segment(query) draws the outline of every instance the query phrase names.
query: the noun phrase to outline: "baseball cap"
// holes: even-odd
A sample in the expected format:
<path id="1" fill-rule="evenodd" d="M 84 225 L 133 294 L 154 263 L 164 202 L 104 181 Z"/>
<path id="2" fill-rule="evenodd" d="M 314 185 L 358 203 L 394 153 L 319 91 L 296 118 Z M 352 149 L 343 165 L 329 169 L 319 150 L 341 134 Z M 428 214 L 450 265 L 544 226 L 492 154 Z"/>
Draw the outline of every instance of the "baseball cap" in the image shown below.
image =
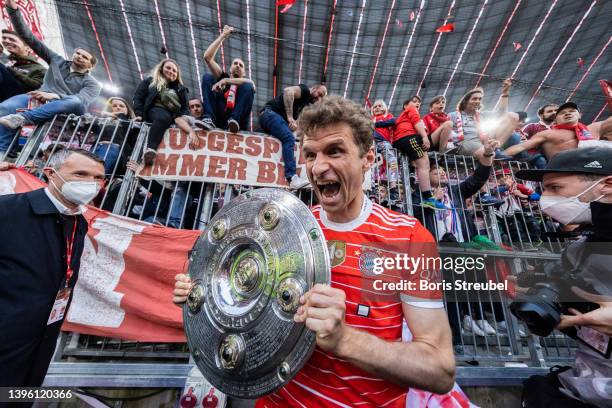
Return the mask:
<path id="1" fill-rule="evenodd" d="M 544 174 L 553 173 L 582 174 L 599 174 L 603 176 L 612 175 L 612 155 L 609 148 L 597 147 L 586 147 L 577 149 L 567 150 L 559 153 L 551 158 L 545 169 L 535 169 L 521 170 L 516 173 L 516 177 L 521 179 L 535 181 L 541 181 Z"/>
<path id="2" fill-rule="evenodd" d="M 573 108 L 579 111 L 580 111 L 577 104 L 573 102 L 565 102 L 558 107 L 557 112 L 557 113 L 566 108 Z"/>

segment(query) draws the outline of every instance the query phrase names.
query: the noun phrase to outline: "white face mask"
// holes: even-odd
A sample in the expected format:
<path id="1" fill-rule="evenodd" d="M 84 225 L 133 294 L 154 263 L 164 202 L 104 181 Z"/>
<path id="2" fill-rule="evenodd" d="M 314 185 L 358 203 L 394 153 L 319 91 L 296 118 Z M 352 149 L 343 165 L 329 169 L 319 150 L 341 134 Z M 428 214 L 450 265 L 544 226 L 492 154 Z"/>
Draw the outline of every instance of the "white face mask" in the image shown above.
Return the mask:
<path id="1" fill-rule="evenodd" d="M 92 181 L 66 181 L 57 171 L 56 173 L 64 183 L 59 190 L 66 200 L 79 205 L 84 205 L 90 202 L 98 193 L 100 189 L 99 183 Z M 54 186 L 57 187 L 54 182 Z"/>
<path id="2" fill-rule="evenodd" d="M 590 207 L 590 202 L 580 202 L 579 197 L 586 193 L 596 186 L 602 180 L 599 180 L 578 195 L 572 197 L 550 196 L 543 195 L 540 199 L 540 205 L 543 212 L 564 225 L 571 224 L 592 224 L 592 219 Z M 604 195 L 603 194 L 596 199 L 591 202 L 599 201 Z"/>

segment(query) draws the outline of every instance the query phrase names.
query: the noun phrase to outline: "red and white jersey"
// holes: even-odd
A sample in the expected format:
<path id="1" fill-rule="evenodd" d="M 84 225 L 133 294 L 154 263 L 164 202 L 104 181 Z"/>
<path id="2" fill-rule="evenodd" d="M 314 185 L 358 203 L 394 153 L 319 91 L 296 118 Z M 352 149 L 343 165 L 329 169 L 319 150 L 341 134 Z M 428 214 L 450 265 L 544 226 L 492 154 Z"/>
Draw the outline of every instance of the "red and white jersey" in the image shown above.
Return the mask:
<path id="1" fill-rule="evenodd" d="M 330 221 L 320 206 L 315 206 L 312 210 L 320 225 L 330 248 L 332 262 L 331 277 L 331 286 L 343 290 L 346 294 L 346 324 L 355 328 L 366 331 L 388 341 L 402 341 L 403 310 L 402 302 L 428 308 L 443 308 L 441 292 L 424 293 L 425 299 L 416 299 L 397 294 L 386 302 L 380 301 L 367 302 L 362 293 L 364 274 L 364 253 L 370 244 L 390 242 L 435 242 L 431 234 L 413 217 L 394 212 L 372 202 L 366 197 L 360 216 L 348 223 L 341 224 Z M 317 347 L 309 360 L 292 381 L 275 393 L 258 400 L 256 407 L 354 407 L 406 407 L 409 390 L 377 377 L 353 365 L 322 350 Z M 411 394 L 411 400 L 422 395 L 423 403 L 418 407 L 426 407 L 432 393 Z M 462 406 L 458 404 L 444 407 Z"/>

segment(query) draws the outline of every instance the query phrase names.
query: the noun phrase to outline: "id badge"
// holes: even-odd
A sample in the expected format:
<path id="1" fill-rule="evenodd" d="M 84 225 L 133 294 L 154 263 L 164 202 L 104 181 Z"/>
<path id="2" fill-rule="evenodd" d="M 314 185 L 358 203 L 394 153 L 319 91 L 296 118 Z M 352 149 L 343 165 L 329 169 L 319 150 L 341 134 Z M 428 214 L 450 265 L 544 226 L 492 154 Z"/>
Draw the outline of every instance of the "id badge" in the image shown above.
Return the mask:
<path id="1" fill-rule="evenodd" d="M 71 291 L 71 288 L 64 288 L 59 290 L 56 296 L 47 324 L 48 325 L 52 324 L 63 319 L 67 308 L 70 295 Z"/>
<path id="2" fill-rule="evenodd" d="M 577 328 L 577 337 L 583 342 L 606 358 L 610 358 L 612 351 L 612 341 L 611 337 L 589 327 L 582 326 Z"/>

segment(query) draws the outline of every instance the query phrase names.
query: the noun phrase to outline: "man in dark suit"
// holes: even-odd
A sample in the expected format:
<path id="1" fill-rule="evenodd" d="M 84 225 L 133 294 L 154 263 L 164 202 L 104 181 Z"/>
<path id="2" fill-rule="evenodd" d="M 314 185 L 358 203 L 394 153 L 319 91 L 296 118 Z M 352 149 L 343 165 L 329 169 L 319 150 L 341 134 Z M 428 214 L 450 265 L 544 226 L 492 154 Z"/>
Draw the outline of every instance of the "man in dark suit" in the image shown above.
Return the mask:
<path id="1" fill-rule="evenodd" d="M 19 386 L 40 386 L 44 379 L 56 345 L 58 335 L 76 283 L 88 225 L 82 214 L 83 206 L 93 199 L 100 189 L 104 180 L 104 164 L 102 160 L 88 151 L 67 149 L 54 153 L 44 171 L 49 183 L 48 187 L 26 193 L 0 196 L 0 387 Z"/>

